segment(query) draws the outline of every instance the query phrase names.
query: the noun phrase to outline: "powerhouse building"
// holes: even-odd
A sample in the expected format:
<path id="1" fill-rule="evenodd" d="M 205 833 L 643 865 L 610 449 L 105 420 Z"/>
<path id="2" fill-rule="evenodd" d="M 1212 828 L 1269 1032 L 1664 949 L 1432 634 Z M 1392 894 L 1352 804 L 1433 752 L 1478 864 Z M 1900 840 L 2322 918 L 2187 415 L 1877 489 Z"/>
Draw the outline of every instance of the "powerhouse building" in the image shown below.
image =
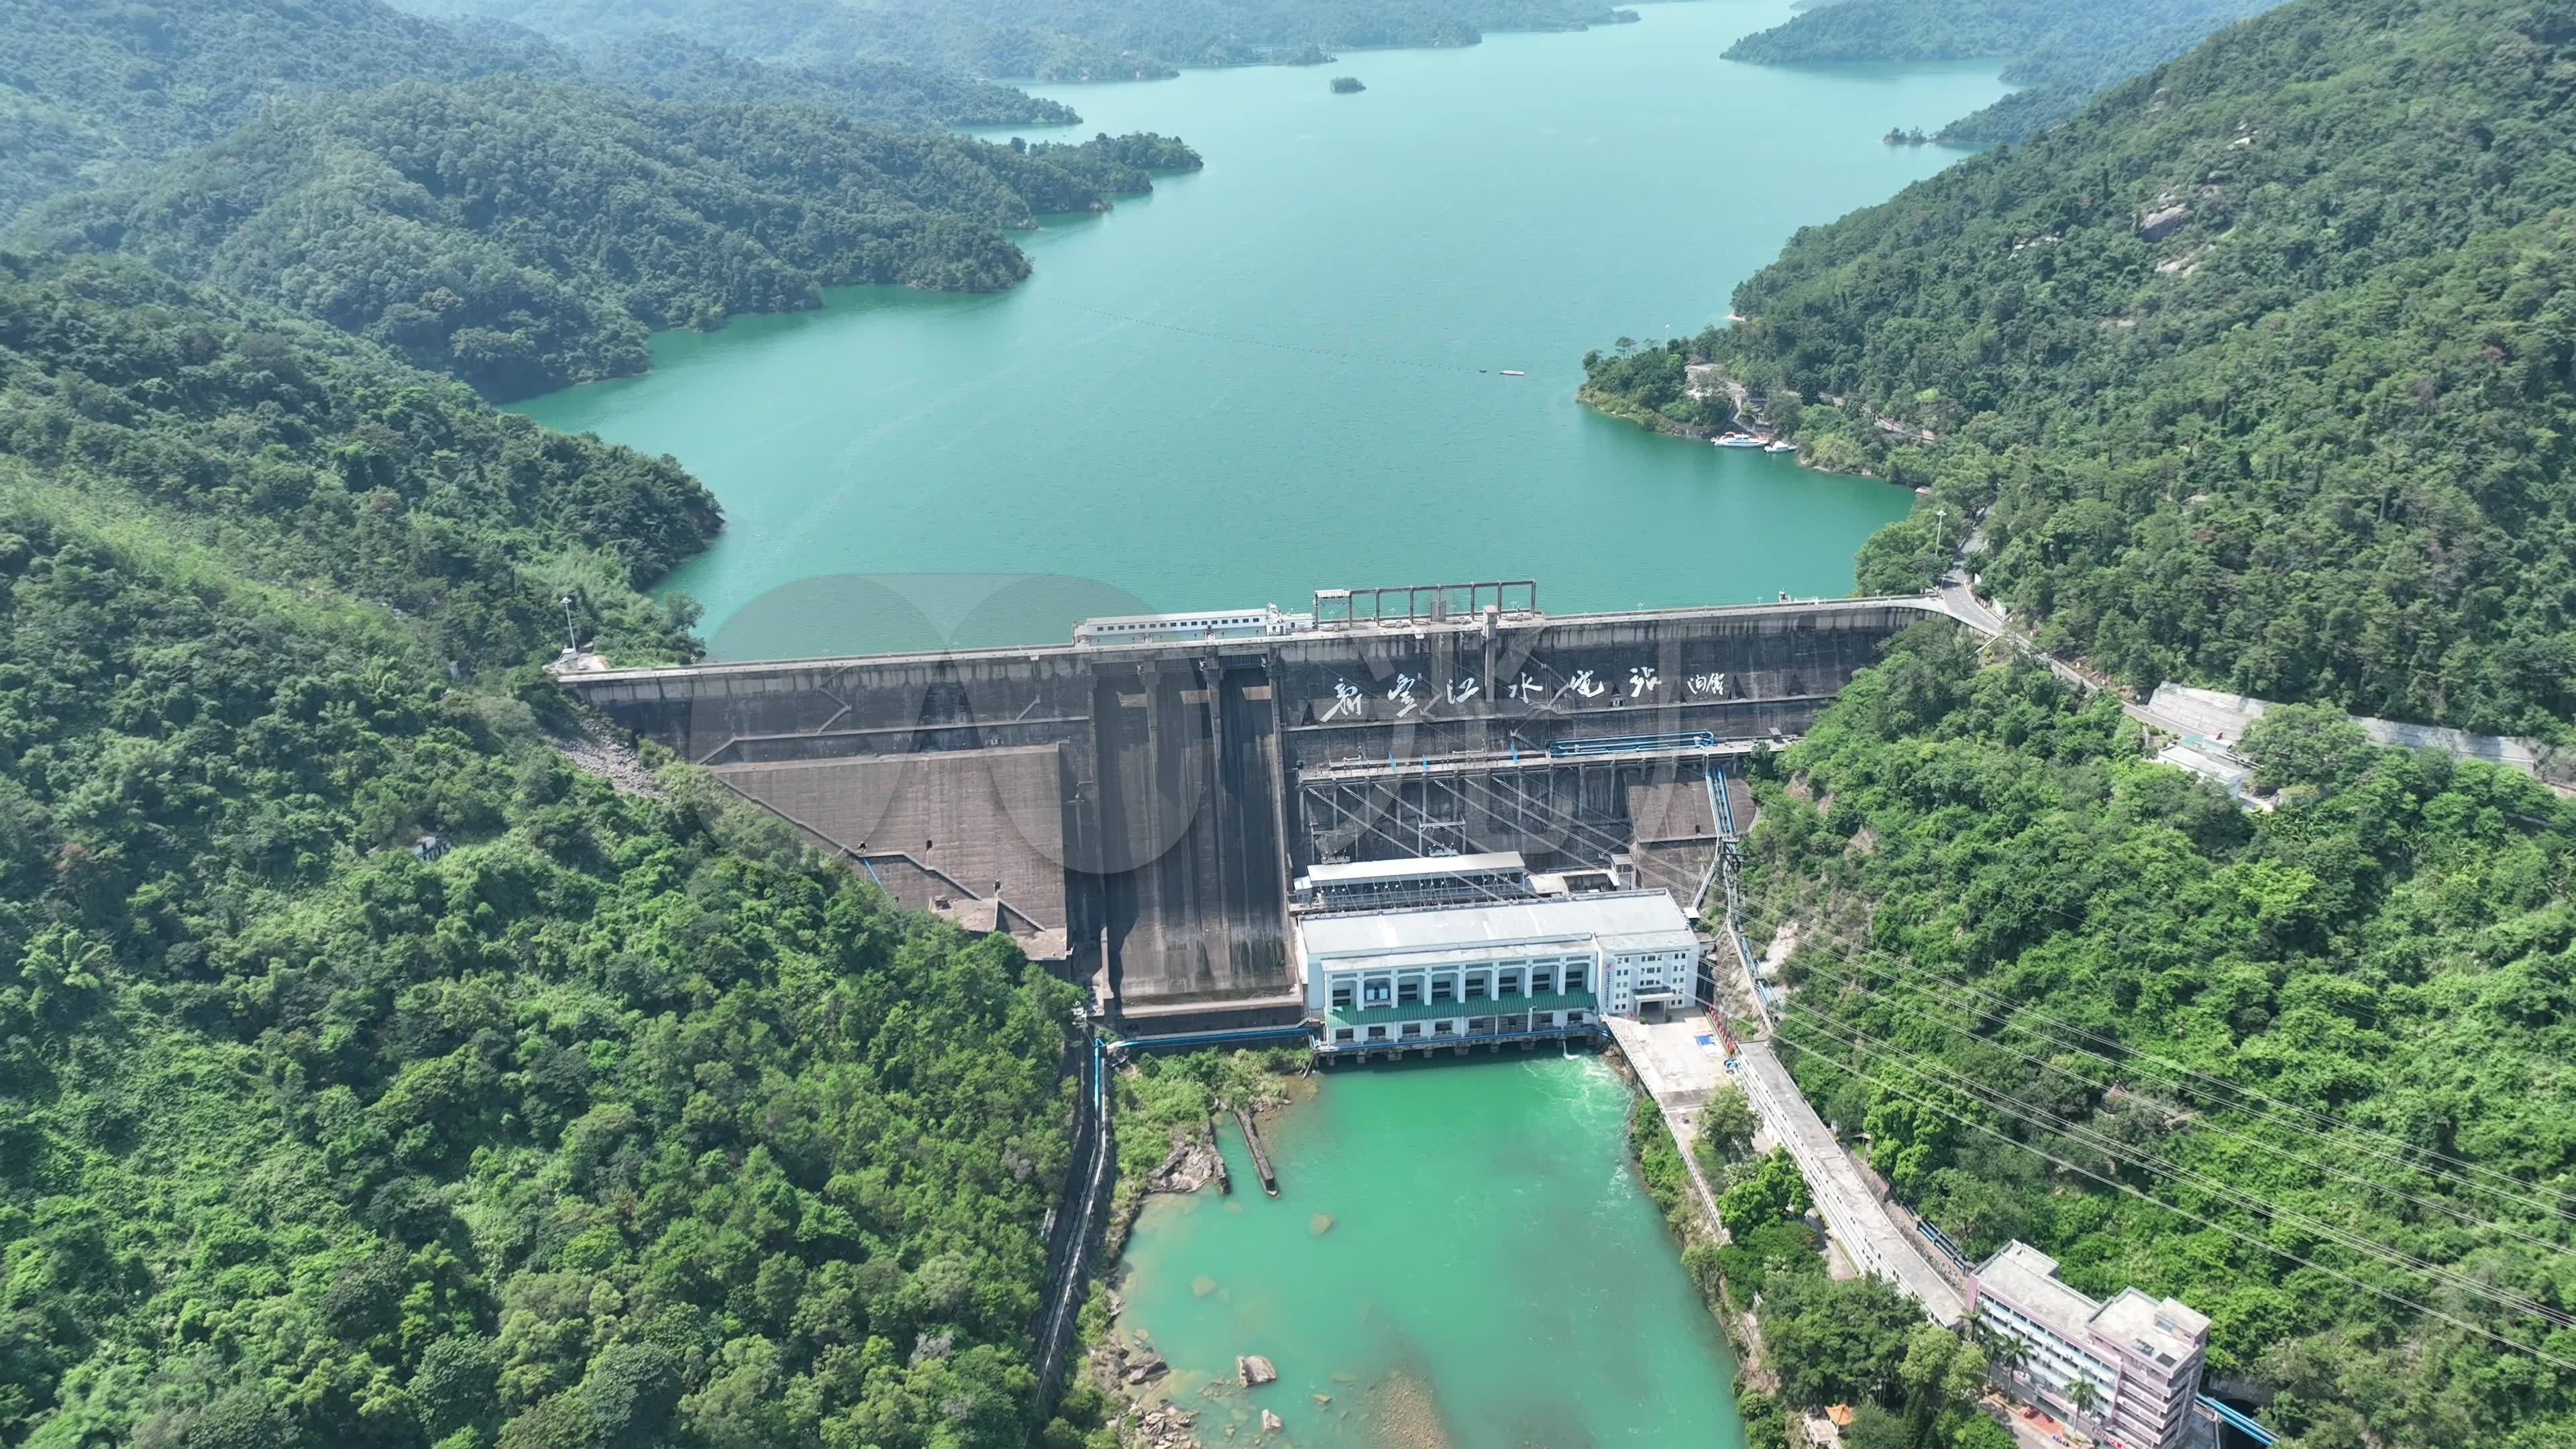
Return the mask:
<path id="1" fill-rule="evenodd" d="M 1679 906 L 1662 890 L 1617 889 L 1539 894 L 1516 856 L 1455 857 L 1444 873 L 1423 860 L 1322 868 L 1306 882 L 1294 940 L 1309 1020 L 1320 1024 L 1317 1047 L 1327 1055 L 1591 1034 L 1604 1016 L 1648 1017 L 1688 1005 L 1700 943 Z"/>
<path id="2" fill-rule="evenodd" d="M 2099 1427 L 2115 1449 L 2175 1449 L 2190 1433 L 2190 1411 L 2200 1392 L 2209 1319 L 2173 1298 L 2154 1299 L 2132 1286 L 2106 1302 L 2097 1302 L 2058 1279 L 2056 1260 L 2016 1240 L 1979 1265 L 1969 1281 L 1971 1317 L 2022 1346 L 2021 1360 L 2012 1372 L 2051 1409 Z M 2075 1383 L 2090 1383 L 2089 1408 L 2077 1407 Z"/>

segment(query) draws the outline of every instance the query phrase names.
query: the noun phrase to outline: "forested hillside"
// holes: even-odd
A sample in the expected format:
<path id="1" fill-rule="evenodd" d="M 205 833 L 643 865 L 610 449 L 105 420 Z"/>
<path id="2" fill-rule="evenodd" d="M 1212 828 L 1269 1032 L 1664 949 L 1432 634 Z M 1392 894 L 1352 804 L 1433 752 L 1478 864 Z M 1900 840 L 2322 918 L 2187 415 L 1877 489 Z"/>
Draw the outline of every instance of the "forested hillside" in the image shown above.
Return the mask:
<path id="1" fill-rule="evenodd" d="M 0 224 L 46 195 L 129 177 L 178 151 L 215 140 L 283 102 L 412 80 L 457 81 L 504 73 L 578 80 L 648 98 L 749 103 L 810 102 L 855 119 L 910 128 L 1069 123 L 1078 119 L 1068 108 L 1004 87 L 910 65 L 851 62 L 816 69 L 772 68 L 649 28 L 606 43 L 559 44 L 500 19 L 446 26 L 393 9 L 379 0 L 191 0 L 187 3 L 109 3 L 105 0 L 0 0 L 0 189 Z"/>
<path id="2" fill-rule="evenodd" d="M 1898 1193 L 1979 1256 L 2018 1236 L 2059 1259 L 2066 1280 L 2099 1296 L 2131 1283 L 2179 1297 L 2212 1316 L 2209 1372 L 2233 1396 L 2258 1400 L 2291 1449 L 2458 1445 L 2545 1449 L 2576 1437 L 2576 1333 L 2547 1319 L 2568 1303 L 2576 1182 L 2576 1000 L 2576 808 L 2523 775 L 2438 754 L 2374 750 L 2329 710 L 2276 711 L 2245 741 L 2280 809 L 2248 813 L 2204 781 L 2141 758 L 2135 729 L 2107 696 L 2083 701 L 2028 662 L 1979 667 L 1973 642 L 1947 625 L 1923 625 L 1849 686 L 1801 744 L 1755 767 L 1762 816 L 1749 841 L 1748 889 L 1758 937 L 1797 924 L 1781 1053 L 1825 1116 L 1857 1132 Z"/>
<path id="3" fill-rule="evenodd" d="M 806 854 L 681 771 L 639 796 L 570 770 L 536 733 L 561 700 L 525 663 L 550 651 L 572 591 L 582 630 L 628 658 L 676 657 L 682 621 L 633 592 L 714 527 L 713 505 L 675 466 L 540 430 L 338 334 L 184 288 L 127 263 L 44 266 L 0 256 L 0 1119 L 0 1441 L 52 1449 L 132 1443 L 277 1449 L 794 1444 L 1024 1445 L 1033 1408 L 1026 1342 L 1044 1256 L 1037 1233 L 1067 1148 L 1055 1069 L 1070 996 L 999 941 L 971 943 Z"/>
<path id="4" fill-rule="evenodd" d="M 1831 226 L 1808 229 L 1734 298 L 1748 321 L 1686 345 L 1725 362 L 1758 391 L 1807 398 L 1798 426 L 1813 456 L 1932 485 L 1951 518 L 1988 509 L 1984 578 L 2054 648 L 2082 655 L 2141 688 L 2171 678 L 2501 732 L 2557 736 L 2576 707 L 2576 493 L 2568 474 L 2576 347 L 2564 277 L 2575 254 L 2576 154 L 2564 143 L 2576 84 L 2576 20 L 2562 3 L 2486 6 L 2465 0 L 2295 0 L 2108 97 L 2034 144 L 1980 156 Z M 1904 524 L 1865 586 L 1917 588 L 1935 560 L 1924 527 Z M 1922 448 L 1882 430 L 1939 435 Z"/>
<path id="5" fill-rule="evenodd" d="M 1153 78 L 1171 75 L 1175 66 L 1321 62 L 1333 46 L 1470 45 L 1490 31 L 1571 29 L 1623 19 L 1605 0 L 1173 0 L 1080 0 L 1070 4 L 1023 0 L 940 0 L 903 4 L 856 4 L 835 0 L 565 0 L 405 0 L 409 7 L 431 15 L 498 15 L 567 41 L 670 30 L 763 61 L 803 66 L 833 66 L 857 59 L 894 59 L 984 77 L 1065 81 Z"/>
<path id="6" fill-rule="evenodd" d="M 737 104 L 812 104 L 867 123 L 920 130 L 972 127 L 1071 125 L 1081 120 L 1073 108 L 1011 88 L 897 61 L 851 60 L 813 68 L 765 65 L 672 32 L 644 32 L 611 41 L 580 55 L 580 72 L 593 83 L 657 100 Z"/>
<path id="7" fill-rule="evenodd" d="M 280 99 L 383 85 L 402 79 L 460 80 L 517 67 L 524 53 L 493 40 L 462 35 L 374 0 L 189 0 L 184 3 L 127 3 L 123 0 L 0 0 L 0 157 L 0 222 L 41 196 L 83 181 L 102 179 L 223 135 Z"/>
<path id="8" fill-rule="evenodd" d="M 1100 207 L 1110 193 L 1149 189 L 1149 170 L 1198 164 L 1181 144 L 1151 135 L 1016 148 L 866 127 L 810 108 L 662 104 L 611 96 L 577 85 L 502 77 L 453 87 L 416 83 L 282 107 L 237 134 L 123 187 L 60 198 L 23 221 L 19 234 L 44 249 L 119 251 L 364 335 L 503 400 L 645 368 L 651 329 L 715 325 L 731 314 L 813 307 L 825 285 L 881 282 L 959 291 L 1001 288 L 1027 275 L 1028 259 L 996 229 L 1033 226 L 1038 214 Z"/>
<path id="9" fill-rule="evenodd" d="M 2269 8 L 2280 0 L 1837 0 L 1737 42 L 1725 53 L 1728 59 L 1768 64 L 1875 61 L 2002 60 L 2005 79 L 2023 88 L 1993 106 L 1938 127 L 1938 139 L 1957 144 L 1979 145 L 2020 139 L 2072 116 L 2099 90 L 2181 55 L 2227 24 Z M 1921 129 L 1926 117 L 1899 118 L 1899 127 Z"/>

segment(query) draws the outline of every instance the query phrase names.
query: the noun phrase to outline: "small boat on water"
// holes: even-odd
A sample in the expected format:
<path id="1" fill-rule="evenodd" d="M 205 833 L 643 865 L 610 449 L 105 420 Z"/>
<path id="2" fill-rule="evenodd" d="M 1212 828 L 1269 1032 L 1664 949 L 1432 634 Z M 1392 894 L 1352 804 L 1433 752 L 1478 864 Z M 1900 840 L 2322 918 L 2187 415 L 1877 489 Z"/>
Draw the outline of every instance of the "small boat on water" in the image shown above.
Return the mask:
<path id="1" fill-rule="evenodd" d="M 1722 448 L 1761 448 L 1763 444 L 1761 440 L 1748 434 L 1731 432 L 1719 436 L 1713 440 L 1715 445 Z"/>
<path id="2" fill-rule="evenodd" d="M 1774 441 L 1765 445 L 1765 451 L 1769 453 L 1794 453 L 1799 450 L 1796 444 L 1783 441 Z"/>
<path id="3" fill-rule="evenodd" d="M 1525 376 L 1525 371 L 1516 369 L 1505 369 L 1500 371 L 1500 375 L 1508 377 L 1520 377 Z"/>

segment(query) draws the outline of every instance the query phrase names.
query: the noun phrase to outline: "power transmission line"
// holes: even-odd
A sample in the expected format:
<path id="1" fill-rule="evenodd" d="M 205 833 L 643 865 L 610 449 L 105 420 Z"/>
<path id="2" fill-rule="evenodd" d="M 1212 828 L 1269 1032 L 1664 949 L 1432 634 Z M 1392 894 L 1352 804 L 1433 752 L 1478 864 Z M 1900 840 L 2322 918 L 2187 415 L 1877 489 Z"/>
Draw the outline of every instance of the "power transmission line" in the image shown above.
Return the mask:
<path id="1" fill-rule="evenodd" d="M 2570 1251 L 2565 1244 L 2536 1237 L 2504 1221 L 2480 1216 L 2464 1207 L 2313 1158 L 2306 1157 L 2279 1144 L 2245 1135 L 2211 1121 L 2202 1121 L 2199 1129 L 2285 1158 L 2305 1167 L 2449 1216 L 2467 1227 L 2489 1229 L 2555 1255 Z M 2104 1085 L 2043 1057 L 2018 1049 L 1990 1037 L 1971 1034 L 1978 1042 L 2084 1086 L 2095 1089 Z M 1898 987 L 2013 1030 L 2016 1023 L 1989 1007 L 1961 1006 L 1910 980 L 1899 980 Z M 1877 990 L 1864 977 L 1810 965 L 1806 968 L 1825 978 L 1864 990 Z M 1824 954 L 1865 971 L 1866 965 L 1840 953 Z M 2067 1048 L 2116 1068 L 2119 1064 L 2094 1053 Z M 2042 1037 L 2049 1045 L 2063 1045 Z"/>
<path id="2" fill-rule="evenodd" d="M 2576 1328 L 2576 1316 L 2517 1292 L 2496 1289 L 2458 1271 L 2341 1226 L 2318 1219 L 2251 1192 L 2231 1186 L 2151 1150 L 2138 1147 L 1987 1086 L 1937 1060 L 1927 1069 L 1925 1057 L 1854 1031 L 1847 1035 L 1832 1029 L 1837 1023 L 1810 1008 L 1794 1005 L 1789 1009 L 1820 1034 L 1876 1059 L 1887 1060 L 1936 1086 L 1960 1092 L 2012 1121 L 2053 1133 L 2187 1188 L 2194 1188 L 2272 1221 L 2323 1238 L 2387 1264 L 2438 1281 L 2452 1289 L 2522 1315 L 2539 1318 L 2557 1328 Z"/>
<path id="3" fill-rule="evenodd" d="M 2053 1044 L 2122 1068 L 2132 1076 L 2162 1082 L 2176 1093 L 2197 1093 L 2215 1104 L 2321 1140 L 2329 1141 L 2471 1191 L 2506 1200 L 2551 1217 L 2576 1217 L 2576 1194 L 2539 1184 L 2528 1184 L 2498 1170 L 2300 1106 L 2139 1049 L 2049 1013 L 2033 1004 L 2014 1002 L 1974 984 L 1918 965 L 1911 968 L 1970 994 L 1999 1003 L 2016 1017 L 2031 1017 L 2059 1031 L 2121 1052 L 2122 1060 L 2054 1038 Z M 2428 1165 L 2404 1155 L 2419 1153 L 2504 1185 L 2474 1181 L 2461 1172 Z M 2337 1141 L 2336 1133 L 2386 1142 L 2402 1150 L 2396 1154 L 2361 1142 Z M 2272 1110 L 2219 1099 L 2214 1088 L 2267 1104 Z M 2553 1201 L 2542 1201 L 2524 1194 L 2545 1192 Z M 2186 1077 L 2212 1085 L 2195 1087 L 2183 1081 Z M 2149 1068 L 2135 1067 L 2137 1060 L 2155 1064 Z M 2290 1117 L 2305 1118 L 2313 1126 L 2291 1121 Z M 2046 1035 L 2025 1026 L 2035 1036 Z"/>
<path id="4" fill-rule="evenodd" d="M 2434 1318 L 2560 1368 L 2576 1370 L 2575 1362 L 2507 1337 L 2488 1328 L 2415 1301 L 2340 1270 L 2268 1242 L 2252 1234 L 2163 1202 L 2131 1185 L 2099 1174 L 2070 1160 L 2018 1140 L 1992 1126 L 1968 1118 L 1944 1106 L 1884 1082 L 1801 1043 L 1787 1042 L 1820 1062 L 1859 1081 L 1904 1098 L 1989 1136 L 2140 1200 L 2240 1240 L 2257 1249 L 2323 1273 L 2424 1316 Z"/>

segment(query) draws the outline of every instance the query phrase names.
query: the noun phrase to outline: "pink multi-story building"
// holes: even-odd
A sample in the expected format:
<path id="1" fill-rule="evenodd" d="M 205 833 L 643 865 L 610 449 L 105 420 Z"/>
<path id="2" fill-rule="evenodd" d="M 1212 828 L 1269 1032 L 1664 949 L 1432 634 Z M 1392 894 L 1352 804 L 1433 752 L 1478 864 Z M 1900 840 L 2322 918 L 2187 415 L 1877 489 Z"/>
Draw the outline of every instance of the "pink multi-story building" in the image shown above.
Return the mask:
<path id="1" fill-rule="evenodd" d="M 1969 1280 L 1969 1318 L 2021 1346 L 2019 1364 L 1997 1364 L 1997 1371 L 2043 1406 L 2096 1430 L 2114 1449 L 2176 1449 L 2192 1431 L 2192 1406 L 2200 1391 L 2209 1319 L 2176 1300 L 2152 1298 L 2132 1286 L 2106 1302 L 2097 1302 L 2057 1279 L 2055 1260 L 2016 1240 L 1979 1265 Z M 2091 1385 L 2089 1394 L 2074 1388 L 2079 1381 Z"/>

